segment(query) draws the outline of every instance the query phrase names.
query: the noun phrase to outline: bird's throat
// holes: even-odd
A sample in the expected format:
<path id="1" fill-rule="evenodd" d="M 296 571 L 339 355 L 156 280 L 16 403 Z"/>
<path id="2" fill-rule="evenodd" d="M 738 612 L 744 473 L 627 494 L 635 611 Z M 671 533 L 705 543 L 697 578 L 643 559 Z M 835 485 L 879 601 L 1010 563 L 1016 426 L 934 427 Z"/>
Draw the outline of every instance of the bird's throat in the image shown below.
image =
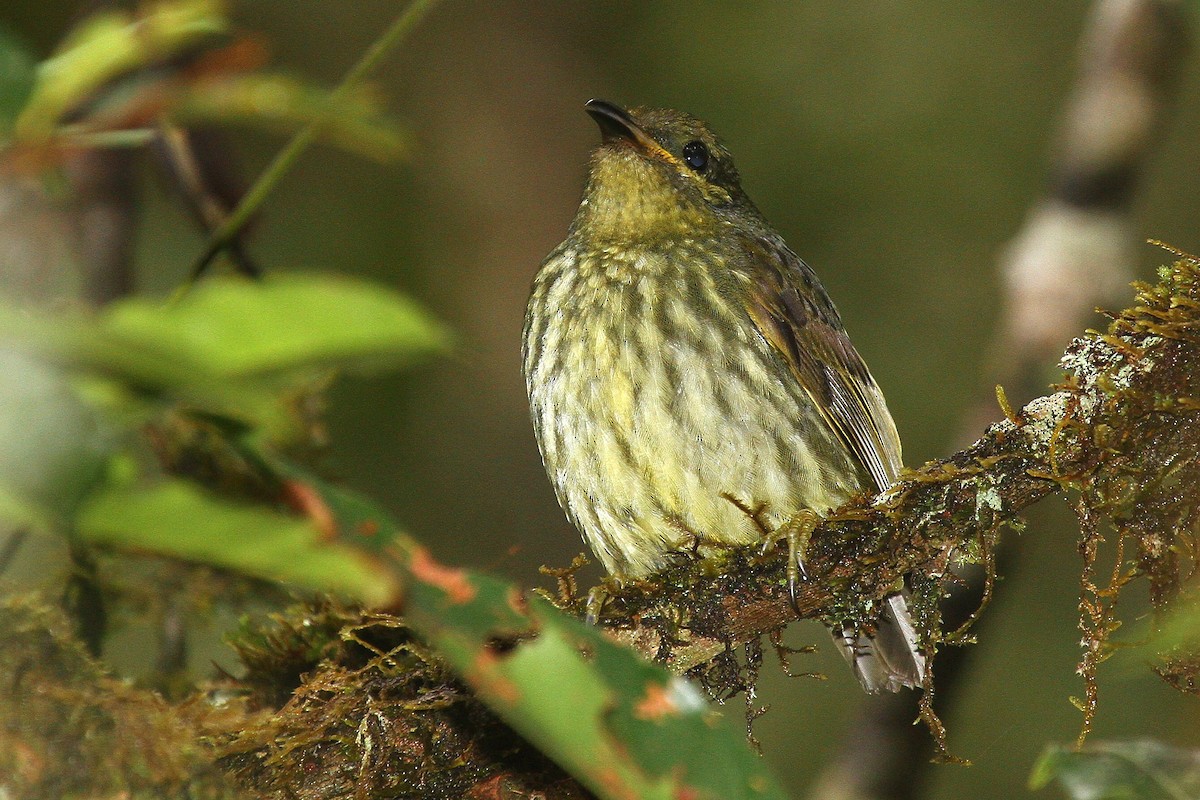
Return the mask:
<path id="1" fill-rule="evenodd" d="M 666 240 L 686 235 L 693 236 L 719 224 L 712 209 L 683 183 L 687 180 L 676 174 L 671 166 L 636 154 L 626 146 L 617 151 L 602 153 L 593 161 L 584 197 L 573 228 L 585 230 L 592 239 L 624 242 Z"/>

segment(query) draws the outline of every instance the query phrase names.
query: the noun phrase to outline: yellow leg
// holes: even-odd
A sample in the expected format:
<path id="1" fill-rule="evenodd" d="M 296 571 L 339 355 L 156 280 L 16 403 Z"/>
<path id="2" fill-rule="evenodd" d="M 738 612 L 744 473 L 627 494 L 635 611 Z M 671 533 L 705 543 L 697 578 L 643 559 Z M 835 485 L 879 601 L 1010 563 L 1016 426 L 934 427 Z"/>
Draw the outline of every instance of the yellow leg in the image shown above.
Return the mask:
<path id="1" fill-rule="evenodd" d="M 788 546 L 787 577 L 789 597 L 794 608 L 798 609 L 797 599 L 798 585 L 801 577 L 808 578 L 804 565 L 804 556 L 813 530 L 817 527 L 821 520 L 820 516 L 807 508 L 798 512 L 776 530 L 775 541 L 786 538 Z"/>

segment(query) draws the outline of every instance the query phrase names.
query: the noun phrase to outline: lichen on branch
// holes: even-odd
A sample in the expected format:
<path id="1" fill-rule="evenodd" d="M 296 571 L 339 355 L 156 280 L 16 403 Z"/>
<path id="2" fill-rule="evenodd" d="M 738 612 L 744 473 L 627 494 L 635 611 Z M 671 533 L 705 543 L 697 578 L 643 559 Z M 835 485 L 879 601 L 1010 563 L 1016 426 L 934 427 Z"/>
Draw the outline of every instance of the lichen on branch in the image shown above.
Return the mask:
<path id="1" fill-rule="evenodd" d="M 1162 271 L 1158 285 L 1137 284 L 1135 305 L 1114 316 L 1106 332 L 1092 331 L 1073 341 L 1060 362 L 1067 375 L 1056 390 L 992 425 L 975 444 L 947 458 L 905 472 L 896 486 L 877 498 L 860 498 L 830 514 L 814 532 L 805 556 L 806 576 L 797 598 L 798 616 L 869 627 L 879 602 L 907 578 L 930 654 L 948 637 L 938 631 L 937 602 L 956 562 L 977 560 L 990 570 L 992 549 L 1003 526 L 1019 527 L 1025 509 L 1052 493 L 1069 495 L 1080 519 L 1082 656 L 1079 669 L 1086 683 L 1085 733 L 1095 712 L 1096 668 L 1109 651 L 1119 590 L 1134 578 L 1148 579 L 1155 608 L 1163 611 L 1182 590 L 1191 573 L 1200 491 L 1200 261 L 1179 252 L 1180 260 Z M 730 552 L 717 559 L 685 563 L 647 581 L 606 587 L 611 597 L 604 621 L 616 637 L 681 672 L 701 670 L 715 655 L 779 631 L 796 617 L 784 587 L 784 547 L 762 556 L 753 548 Z M 1095 575 L 1104 528 L 1112 528 L 1115 568 L 1102 580 Z"/>

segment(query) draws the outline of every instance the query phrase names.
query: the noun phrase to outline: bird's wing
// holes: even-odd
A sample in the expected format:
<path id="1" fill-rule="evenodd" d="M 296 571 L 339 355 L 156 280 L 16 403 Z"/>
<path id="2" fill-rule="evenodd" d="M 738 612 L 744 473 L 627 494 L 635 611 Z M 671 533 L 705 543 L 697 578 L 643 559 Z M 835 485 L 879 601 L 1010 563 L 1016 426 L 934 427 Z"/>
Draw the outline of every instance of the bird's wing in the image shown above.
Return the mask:
<path id="1" fill-rule="evenodd" d="M 761 335 L 785 360 L 795 378 L 800 382 L 826 421 L 874 481 L 880 491 L 893 483 L 901 465 L 901 446 L 895 426 L 879 388 L 841 325 L 840 317 L 810 267 L 781 242 L 765 242 L 761 239 L 748 243 L 755 268 L 745 273 L 750 284 L 746 302 L 748 314 Z"/>

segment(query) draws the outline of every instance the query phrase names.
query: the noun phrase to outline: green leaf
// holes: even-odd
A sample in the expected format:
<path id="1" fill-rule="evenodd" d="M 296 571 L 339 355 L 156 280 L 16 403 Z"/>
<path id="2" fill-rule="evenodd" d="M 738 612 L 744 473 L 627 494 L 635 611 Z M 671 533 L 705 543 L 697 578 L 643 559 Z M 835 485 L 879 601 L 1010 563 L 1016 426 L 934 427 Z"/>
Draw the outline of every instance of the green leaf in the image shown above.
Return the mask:
<path id="1" fill-rule="evenodd" d="M 378 96 L 363 85 L 326 91 L 284 75 L 250 72 L 233 57 L 212 60 L 203 70 L 185 70 L 184 62 L 195 61 L 206 45 L 217 44 L 230 27 L 219 0 L 167 0 L 145 5 L 138 15 L 109 9 L 86 18 L 63 42 L 55 55 L 35 70 L 29 62 L 7 74 L 0 71 L 0 132 L 13 127 L 19 142 L 40 146 L 56 138 L 75 146 L 129 146 L 147 143 L 154 121 L 164 117 L 184 124 L 246 122 L 288 134 L 302 128 L 306 134 L 352 152 L 383 161 L 396 159 L 408 150 L 408 139 L 384 114 Z M 19 102 L 5 118 L 6 84 L 20 86 Z M 86 109 L 87 117 L 64 122 L 75 109 Z M 6 39 L 0 38 L 0 68 L 5 66 Z M 134 131 L 119 130 L 130 125 L 147 127 Z"/>
<path id="2" fill-rule="evenodd" d="M 36 142 L 48 139 L 63 116 L 86 101 L 95 91 L 118 76 L 149 65 L 163 62 L 228 28 L 219 0 L 164 0 L 144 6 L 146 13 L 135 16 L 119 11 L 101 12 L 87 18 L 65 39 L 54 56 L 39 66 L 36 81 L 28 102 L 17 121 L 16 132 L 19 139 Z"/>
<path id="3" fill-rule="evenodd" d="M 371 499 L 350 489 L 333 485 L 294 465 L 261 452 L 256 455 L 275 476 L 288 482 L 296 491 L 314 494 L 332 519 L 340 541 L 370 554 L 394 557 L 396 548 L 412 549 L 412 542 L 385 510 Z"/>
<path id="4" fill-rule="evenodd" d="M 101 479 L 108 456 L 108 440 L 93 412 L 76 397 L 65 376 L 52 366 L 26 354 L 0 347 L 0 518 L 9 524 L 44 529 L 54 527 L 69 517 L 87 492 Z"/>
<path id="5" fill-rule="evenodd" d="M 1071 800 L 1192 800 L 1200 796 L 1200 753 L 1168 746 L 1152 740 L 1138 741 L 1116 741 L 1091 744 L 1079 751 L 1059 745 L 1051 745 L 1043 752 L 1030 777 L 1030 788 L 1039 789 L 1056 780 Z"/>
<path id="6" fill-rule="evenodd" d="M 143 355 L 158 368 L 166 368 L 172 382 L 263 376 L 319 367 L 393 367 L 448 347 L 448 332 L 413 301 L 377 284 L 324 274 L 294 274 L 253 281 L 230 277 L 207 280 L 171 303 L 137 297 L 112 304 L 100 318 L 99 333 L 107 342 Z"/>
<path id="7" fill-rule="evenodd" d="M 392 603 L 400 593 L 395 571 L 384 562 L 346 545 L 322 531 L 312 520 L 253 505 L 226 500 L 176 478 L 153 486 L 109 486 L 94 493 L 83 505 L 75 522 L 80 537 L 93 543 L 127 550 L 148 552 L 231 569 L 249 575 L 313 589 L 343 593 L 373 605 Z"/>
<path id="8" fill-rule="evenodd" d="M 740 733 L 709 706 L 693 685 L 604 638 L 596 629 L 562 613 L 539 597 L 524 598 L 513 585 L 488 576 L 444 567 L 419 550 L 411 558 L 407 609 L 411 621 L 504 720 L 601 798 L 782 798 L 782 791 Z"/>
<path id="9" fill-rule="evenodd" d="M 20 41 L 8 31 L 0 26 L 0 136 L 7 136 L 11 130 L 20 111 L 25 104 L 32 90 L 35 78 L 35 62 L 30 50 Z"/>
<path id="10" fill-rule="evenodd" d="M 361 550 L 373 557 L 382 556 L 396 560 L 413 551 L 417 545 L 391 517 L 387 511 L 372 499 L 353 490 L 330 483 L 310 471 L 279 456 L 270 446 L 266 446 L 254 430 L 218 417 L 207 417 L 208 422 L 217 426 L 230 443 L 250 467 L 284 487 L 292 498 L 293 503 L 307 508 L 311 517 L 326 519 L 327 536 L 336 536 L 339 542 Z"/>
<path id="11" fill-rule="evenodd" d="M 349 151 L 381 161 L 393 160 L 404 155 L 409 149 L 409 141 L 393 122 L 383 117 L 376 94 L 361 88 L 351 91 L 333 92 L 313 87 L 290 77 L 274 74 L 247 74 L 200 82 L 186 91 L 171 114 L 172 118 L 184 124 L 200 122 L 241 123 L 265 127 L 280 133 L 290 133 L 310 125 L 312 136 Z"/>
<path id="12" fill-rule="evenodd" d="M 121 391 L 95 392 L 115 399 L 165 399 L 252 423 L 276 432 L 287 430 L 293 419 L 283 395 L 306 385 L 330 368 L 395 368 L 449 346 L 450 334 L 415 302 L 384 287 L 357 280 L 327 275 L 284 275 L 257 282 L 230 277 L 206 280 L 174 302 L 134 297 L 112 304 L 96 318 L 69 312 L 43 316 L 0 301 L 0 345 L 21 350 L 78 373 L 102 378 L 120 387 Z"/>

